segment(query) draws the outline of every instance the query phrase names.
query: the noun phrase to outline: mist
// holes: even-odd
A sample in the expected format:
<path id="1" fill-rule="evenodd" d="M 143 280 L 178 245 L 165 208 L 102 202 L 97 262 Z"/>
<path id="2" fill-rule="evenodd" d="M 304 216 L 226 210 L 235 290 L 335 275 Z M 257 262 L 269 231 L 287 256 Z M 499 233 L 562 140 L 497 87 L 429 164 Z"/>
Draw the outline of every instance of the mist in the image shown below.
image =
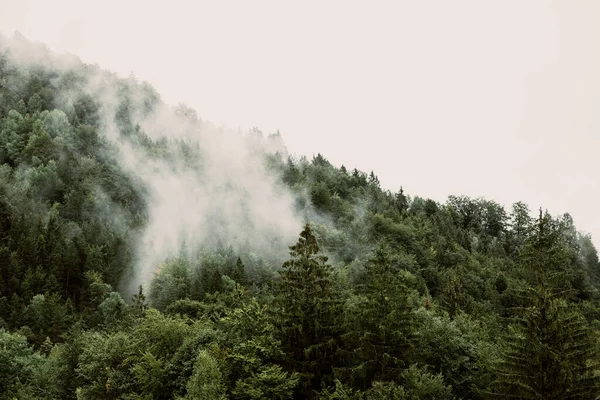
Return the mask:
<path id="1" fill-rule="evenodd" d="M 293 244 L 302 226 L 302 219 L 295 211 L 293 195 L 281 184 L 275 172 L 268 170 L 266 163 L 267 154 L 282 159 L 288 155 L 279 135 L 265 136 L 258 130 L 243 132 L 216 126 L 199 118 L 195 111 L 183 105 L 172 106 L 164 103 L 156 92 L 146 82 L 138 82 L 133 76 L 125 81 L 95 66 L 86 66 L 85 81 L 75 90 L 61 92 L 55 101 L 67 111 L 82 93 L 98 104 L 99 132 L 113 149 L 109 156 L 143 188 L 144 220 L 142 232 L 131 232 L 136 242 L 134 268 L 123 277 L 121 291 L 132 294 L 140 284 L 146 288 L 160 264 L 166 259 L 177 254 L 184 245 L 192 255 L 204 248 L 215 249 L 230 247 L 236 252 L 253 251 L 274 262 L 281 262 L 287 254 L 287 246 Z M 81 63 L 76 58 L 53 54 L 42 45 L 35 45 L 18 35 L 3 42 L 13 60 L 25 66 L 40 66 L 68 71 Z M 112 224 L 120 225 L 119 205 L 113 204 L 98 189 L 96 197 L 97 208 Z"/>
<path id="2" fill-rule="evenodd" d="M 269 132 L 281 129 L 290 152 L 310 156 L 320 151 L 337 165 L 376 171 L 384 187 L 396 192 L 402 185 L 405 190 L 443 202 L 450 194 L 491 197 L 507 206 L 517 201 L 572 214 L 580 228 L 600 238 L 596 206 L 600 199 L 594 171 L 600 167 L 594 150 L 598 147 L 598 107 L 600 51 L 600 3 L 593 1 L 519 1 L 485 2 L 471 0 L 422 2 L 384 1 L 375 7 L 359 2 L 309 2 L 294 6 L 267 1 L 252 3 L 176 2 L 172 4 L 150 4 L 136 0 L 83 5 L 73 0 L 61 0 L 58 4 L 32 0 L 0 2 L 0 31 L 8 35 L 18 29 L 28 37 L 48 44 L 53 50 L 68 51 L 127 77 L 130 72 L 152 83 L 171 105 L 183 101 L 219 125 L 250 128 L 256 125 Z M 142 7 L 147 18 L 138 18 Z M 164 21 L 159 30 L 155 21 Z M 233 3 L 238 12 L 231 13 Z"/>
<path id="3" fill-rule="evenodd" d="M 172 107 L 160 102 L 148 114 L 142 111 L 148 94 L 139 88 L 134 80 L 130 80 L 132 86 L 128 105 L 132 123 L 154 141 L 166 140 L 167 159 L 153 157 L 130 141 L 120 139 L 116 122 L 120 102 L 117 88 L 91 82 L 87 90 L 102 103 L 102 130 L 119 148 L 120 162 L 129 173 L 142 181 L 147 190 L 148 220 L 138 246 L 136 267 L 132 276 L 126 280 L 128 290 L 132 292 L 137 284 L 148 285 L 157 266 L 166 258 L 177 253 L 184 244 L 192 254 L 204 247 L 213 248 L 231 246 L 235 252 L 252 250 L 280 263 L 287 253 L 287 249 L 301 229 L 301 219 L 294 213 L 294 198 L 277 180 L 277 176 L 267 170 L 264 156 L 277 152 L 282 156 L 286 154 L 285 148 L 256 131 L 243 133 L 216 127 L 197 118 L 195 112 L 183 106 Z"/>

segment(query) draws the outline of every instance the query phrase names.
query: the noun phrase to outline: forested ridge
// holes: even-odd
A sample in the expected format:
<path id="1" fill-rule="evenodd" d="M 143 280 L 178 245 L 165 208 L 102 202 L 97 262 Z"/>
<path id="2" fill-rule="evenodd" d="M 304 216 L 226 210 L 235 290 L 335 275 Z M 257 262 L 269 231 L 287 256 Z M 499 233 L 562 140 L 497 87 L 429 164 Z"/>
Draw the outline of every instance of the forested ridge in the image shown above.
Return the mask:
<path id="1" fill-rule="evenodd" d="M 269 193 L 264 202 L 247 188 L 237 190 L 226 165 L 218 164 L 210 154 L 233 151 L 211 142 L 211 135 L 225 134 L 184 106 L 168 108 L 153 87 L 53 53 L 22 38 L 0 39 L 0 399 L 551 399 L 594 399 L 600 397 L 600 262 L 590 236 L 577 231 L 570 214 L 558 215 L 518 202 L 507 208 L 489 199 L 451 196 L 443 203 L 382 188 L 376 174 L 334 166 L 320 153 L 310 159 L 288 155 L 278 134 L 265 137 L 256 129 L 238 138 L 261 163 L 244 169 L 247 177 L 265 175 L 265 184 L 255 190 Z M 159 245 L 146 239 L 157 216 L 152 182 L 135 170 L 151 162 L 175 175 L 191 174 L 193 184 L 219 194 L 218 212 L 204 220 L 202 240 L 186 236 L 155 265 L 147 265 L 146 247 Z M 170 130 L 203 131 L 201 140 L 170 136 Z M 283 243 L 282 227 L 298 225 L 296 239 Z M 290 223 L 279 197 L 291 199 Z M 145 132 L 160 125 L 164 136 Z M 151 276 L 140 275 L 139 268 L 151 268 Z M 237 152 L 232 159 L 255 160 Z M 144 162 L 132 163 L 133 154 Z M 251 227 L 242 232 L 232 227 Z"/>

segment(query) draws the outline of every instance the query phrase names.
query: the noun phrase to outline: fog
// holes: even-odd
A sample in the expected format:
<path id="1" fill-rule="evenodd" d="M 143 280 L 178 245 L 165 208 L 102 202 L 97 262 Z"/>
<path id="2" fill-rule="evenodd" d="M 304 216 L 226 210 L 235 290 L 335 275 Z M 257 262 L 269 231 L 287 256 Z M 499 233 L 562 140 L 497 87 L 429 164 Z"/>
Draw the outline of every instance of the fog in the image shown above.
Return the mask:
<path id="1" fill-rule="evenodd" d="M 122 291 L 133 293 L 139 284 L 148 285 L 159 265 L 168 257 L 176 255 L 184 245 L 191 255 L 204 248 L 216 249 L 231 246 L 235 252 L 256 252 L 273 261 L 280 262 L 287 256 L 287 246 L 293 244 L 302 227 L 302 218 L 295 213 L 294 198 L 288 190 L 278 183 L 278 176 L 267 169 L 265 155 L 270 154 L 283 160 L 288 153 L 278 136 L 265 137 L 259 130 L 244 132 L 217 127 L 198 118 L 195 111 L 183 105 L 173 107 L 161 101 L 158 95 L 148 84 L 139 82 L 132 77 L 125 81 L 119 79 L 113 74 L 96 67 L 87 69 L 83 91 L 100 105 L 99 133 L 115 147 L 116 163 L 143 186 L 147 219 L 135 250 L 135 263 L 133 271 L 124 278 Z M 11 60 L 20 65 L 42 65 L 47 68 L 81 71 L 82 66 L 77 59 L 52 53 L 42 45 L 31 43 L 19 34 L 10 39 L 0 38 L 0 48 L 7 46 Z M 138 142 L 123 135 L 123 126 L 119 126 L 119 115 L 126 103 L 126 119 L 156 143 L 162 143 L 167 153 L 163 158 L 151 153 Z M 95 195 L 97 210 L 111 226 L 120 225 L 120 208 L 97 188 Z M 62 110 L 49 112 L 45 129 L 53 136 L 65 133 L 61 120 L 69 127 L 67 117 Z M 65 109 L 74 101 L 76 94 L 67 91 L 59 94 L 55 101 Z"/>
<path id="2" fill-rule="evenodd" d="M 153 84 L 168 104 L 186 103 L 218 126 L 250 128 L 256 126 L 269 134 L 279 128 L 290 151 L 310 156 L 320 151 L 334 163 L 376 172 L 384 187 L 396 191 L 402 184 L 408 193 L 444 201 L 450 193 L 493 198 L 506 205 L 521 200 L 536 208 L 542 205 L 555 213 L 571 212 L 579 228 L 600 237 L 600 221 L 596 211 L 600 198 L 597 181 L 600 118 L 597 113 L 600 95 L 600 2 L 582 0 L 481 2 L 473 0 L 417 2 L 383 1 L 372 4 L 357 2 L 305 2 L 293 5 L 269 1 L 184 2 L 152 3 L 139 1 L 90 3 L 62 0 L 53 2 L 0 0 L 0 31 L 8 35 L 18 30 L 31 39 L 46 43 L 54 50 L 76 54 L 86 62 L 97 63 L 126 77 L 131 73 Z"/>

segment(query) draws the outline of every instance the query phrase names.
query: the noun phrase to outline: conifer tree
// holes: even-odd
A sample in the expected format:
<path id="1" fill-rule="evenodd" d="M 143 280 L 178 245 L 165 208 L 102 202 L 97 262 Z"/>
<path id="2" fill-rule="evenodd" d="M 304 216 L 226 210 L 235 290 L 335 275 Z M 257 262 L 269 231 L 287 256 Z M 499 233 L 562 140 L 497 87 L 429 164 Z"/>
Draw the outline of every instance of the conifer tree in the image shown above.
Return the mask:
<path id="1" fill-rule="evenodd" d="M 395 204 L 397 209 L 401 215 L 405 213 L 408 208 L 408 202 L 407 198 L 404 194 L 403 188 L 401 187 L 399 191 L 395 196 Z"/>
<path id="2" fill-rule="evenodd" d="M 291 259 L 284 263 L 280 272 L 281 278 L 276 287 L 274 322 L 282 348 L 286 355 L 286 366 L 290 371 L 300 373 L 301 379 L 297 395 L 301 398 L 312 398 L 323 382 L 327 384 L 332 382 L 332 365 L 337 348 L 338 331 L 335 316 L 338 305 L 334 292 L 331 267 L 327 262 L 327 257 L 319 254 L 319 247 L 308 223 L 302 232 L 296 245 L 290 247 Z"/>
<path id="3" fill-rule="evenodd" d="M 395 381 L 409 362 L 415 331 L 415 322 L 412 316 L 412 302 L 415 292 L 406 284 L 414 276 L 394 264 L 386 247 L 381 245 L 366 265 L 362 284 L 358 288 L 357 304 L 350 312 L 353 326 L 348 336 L 357 347 L 351 352 L 357 355 L 350 370 L 351 380 L 355 386 L 361 389 L 367 389 L 373 381 Z"/>
<path id="4" fill-rule="evenodd" d="M 137 294 L 132 296 L 132 300 L 130 306 L 131 309 L 134 315 L 138 317 L 144 317 L 147 309 L 148 309 L 148 305 L 146 301 L 146 297 L 144 293 L 143 294 L 143 289 L 142 285 L 139 285 L 138 292 Z"/>
<path id="5" fill-rule="evenodd" d="M 373 185 L 378 188 L 379 188 L 380 182 L 378 178 L 374 173 L 372 170 L 369 176 L 369 183 Z"/>
<path id="6" fill-rule="evenodd" d="M 522 202 L 513 203 L 511 214 L 510 212 L 510 226 L 511 228 L 508 242 L 510 253 L 517 254 L 519 249 L 524 243 L 526 238 L 530 235 L 533 223 L 528 206 Z"/>
<path id="7" fill-rule="evenodd" d="M 543 216 L 541 211 L 532 236 L 527 241 L 523 250 L 521 264 L 525 271 L 529 289 L 521 294 L 525 303 L 521 316 L 517 318 L 512 328 L 513 332 L 505 340 L 505 349 L 501 359 L 495 366 L 496 379 L 486 397 L 493 398 L 544 399 L 548 400 L 577 399 L 596 399 L 600 390 L 599 381 L 594 371 L 597 367 L 597 355 L 590 335 L 589 326 L 574 304 L 568 301 L 568 289 L 564 283 L 568 267 L 569 255 L 551 218 L 547 213 Z"/>
<path id="8" fill-rule="evenodd" d="M 236 283 L 243 286 L 247 285 L 247 278 L 244 265 L 240 257 L 238 257 L 231 277 Z"/>

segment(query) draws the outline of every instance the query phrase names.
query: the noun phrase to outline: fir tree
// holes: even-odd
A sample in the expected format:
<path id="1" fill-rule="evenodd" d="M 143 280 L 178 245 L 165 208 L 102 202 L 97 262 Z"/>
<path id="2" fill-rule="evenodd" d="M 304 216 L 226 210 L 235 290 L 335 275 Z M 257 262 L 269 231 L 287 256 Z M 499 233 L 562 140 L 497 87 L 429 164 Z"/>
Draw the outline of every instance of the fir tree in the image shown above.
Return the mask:
<path id="1" fill-rule="evenodd" d="M 146 297 L 143 292 L 143 288 L 142 285 L 139 285 L 138 294 L 132 296 L 132 300 L 130 306 L 133 314 L 139 317 L 144 317 L 147 309 L 148 309 L 148 305 L 146 301 Z"/>
<path id="2" fill-rule="evenodd" d="M 521 263 L 525 271 L 530 290 L 520 294 L 524 297 L 525 306 L 512 327 L 512 333 L 506 337 L 503 355 L 495 367 L 496 380 L 492 386 L 492 390 L 486 393 L 488 398 L 503 398 L 559 400 L 566 399 L 593 399 L 598 397 L 599 381 L 594 371 L 597 367 L 597 356 L 590 335 L 588 324 L 572 303 L 568 303 L 569 289 L 564 285 L 569 257 L 559 233 L 549 215 L 543 215 L 540 209 L 540 216 L 532 236 L 527 241 L 523 250 Z"/>
<path id="3" fill-rule="evenodd" d="M 231 277 L 236 283 L 243 286 L 247 285 L 247 278 L 244 265 L 240 257 L 238 257 Z"/>
<path id="4" fill-rule="evenodd" d="M 411 303 L 416 293 L 407 284 L 414 276 L 407 271 L 399 268 L 394 264 L 386 247 L 381 245 L 367 264 L 362 279 L 364 283 L 359 285 L 355 305 L 349 311 L 352 326 L 349 330 L 348 339 L 356 345 L 352 352 L 356 356 L 349 369 L 343 371 L 349 374 L 353 385 L 361 389 L 367 389 L 373 381 L 395 381 L 410 359 L 415 329 L 415 323 L 412 313 L 413 308 Z"/>
<path id="5" fill-rule="evenodd" d="M 312 398 L 323 382 L 327 384 L 332 383 L 332 365 L 337 348 L 338 330 L 335 317 L 338 304 L 336 300 L 333 287 L 331 266 L 327 264 L 327 257 L 319 254 L 319 247 L 308 223 L 302 232 L 296 245 L 290 247 L 291 259 L 285 262 L 280 272 L 281 278 L 276 287 L 274 322 L 282 348 L 286 355 L 286 365 L 289 371 L 300 373 L 301 379 L 298 396 L 302 398 Z"/>
<path id="6" fill-rule="evenodd" d="M 407 211 L 408 207 L 408 202 L 407 198 L 404 194 L 403 188 L 401 187 L 399 191 L 395 196 L 395 204 L 397 209 L 401 215 L 405 213 Z"/>

